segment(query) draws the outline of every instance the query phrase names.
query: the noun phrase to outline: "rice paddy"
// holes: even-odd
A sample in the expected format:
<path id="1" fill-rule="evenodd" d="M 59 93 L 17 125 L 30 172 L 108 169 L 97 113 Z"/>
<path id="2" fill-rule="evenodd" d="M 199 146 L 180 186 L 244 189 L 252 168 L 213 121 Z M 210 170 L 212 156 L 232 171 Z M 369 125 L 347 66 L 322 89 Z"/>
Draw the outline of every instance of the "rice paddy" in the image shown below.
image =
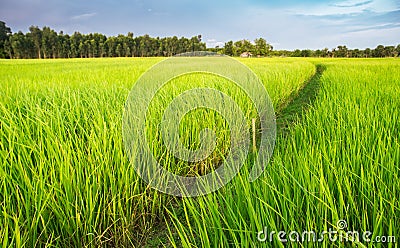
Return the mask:
<path id="1" fill-rule="evenodd" d="M 400 171 L 399 167 L 400 155 L 400 59 L 335 59 L 259 58 L 240 60 L 258 75 L 268 92 L 276 111 L 278 132 L 274 153 L 263 174 L 254 182 L 247 181 L 248 169 L 253 165 L 251 156 L 237 176 L 227 185 L 214 193 L 194 198 L 172 197 L 150 188 L 133 170 L 123 146 L 122 123 L 125 101 L 136 80 L 161 58 L 112 58 L 106 59 L 0 60 L 0 209 L 0 239 L 3 247 L 116 247 L 169 246 L 180 247 L 285 247 L 277 235 L 265 242 L 259 240 L 258 233 L 263 230 L 287 232 L 313 230 L 317 232 L 333 229 L 343 236 L 348 235 L 336 225 L 341 219 L 346 222 L 348 230 L 371 231 L 370 240 L 383 236 L 400 238 Z M 179 93 L 192 87 L 214 87 L 233 97 L 250 121 L 257 116 L 247 97 L 227 81 L 219 80 L 212 76 L 189 75 L 170 81 L 150 107 L 147 131 L 153 153 L 169 170 L 184 175 L 205 174 L 223 159 L 230 142 L 226 132 L 228 128 L 222 117 L 212 111 L 199 109 L 188 114 L 182 121 L 179 131 L 184 144 L 193 150 L 201 146 L 198 135 L 204 128 L 212 128 L 217 135 L 217 149 L 203 163 L 191 164 L 178 161 L 163 147 L 158 128 L 163 109 Z M 293 242 L 290 246 L 340 247 L 354 244 L 370 246 L 396 247 L 397 243 L 369 243 L 364 240 L 342 242 L 325 239 L 320 242 Z"/>

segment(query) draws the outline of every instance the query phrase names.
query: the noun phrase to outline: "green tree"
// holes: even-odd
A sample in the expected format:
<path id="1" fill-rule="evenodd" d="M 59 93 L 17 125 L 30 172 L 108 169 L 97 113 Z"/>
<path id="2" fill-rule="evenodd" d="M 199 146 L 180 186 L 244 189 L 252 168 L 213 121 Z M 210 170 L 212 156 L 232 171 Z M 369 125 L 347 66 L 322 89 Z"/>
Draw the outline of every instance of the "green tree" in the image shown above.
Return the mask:
<path id="1" fill-rule="evenodd" d="M 25 36 L 21 33 L 23 32 L 19 32 L 14 34 L 10 37 L 10 42 L 13 52 L 14 58 L 20 59 L 21 58 L 25 58 L 23 57 L 24 53 L 24 40 Z"/>
<path id="2" fill-rule="evenodd" d="M 225 43 L 224 50 L 224 54 L 228 55 L 229 56 L 234 56 L 235 52 L 234 51 L 234 46 L 233 41 L 229 41 Z"/>
<path id="3" fill-rule="evenodd" d="M 191 50 L 192 52 L 196 51 L 200 51 L 205 50 L 205 45 L 204 45 L 201 43 L 202 35 L 198 35 L 193 37 L 190 39 L 191 46 Z M 184 51 L 184 49 L 178 52 L 187 52 L 189 51 Z"/>
<path id="4" fill-rule="evenodd" d="M 36 52 L 37 54 L 37 58 L 41 59 L 41 55 L 42 39 L 42 30 L 40 29 L 36 26 L 32 26 L 29 28 L 30 32 L 28 35 L 31 37 L 34 43 Z"/>
<path id="5" fill-rule="evenodd" d="M 387 57 L 393 57 L 397 54 L 395 54 L 396 51 L 395 46 L 385 46 L 384 49 L 384 56 Z"/>
<path id="6" fill-rule="evenodd" d="M 365 58 L 368 58 L 372 56 L 372 52 L 370 48 L 366 48 L 364 51 Z"/>
<path id="7" fill-rule="evenodd" d="M 311 57 L 312 53 L 312 51 L 308 49 L 305 49 L 300 52 L 301 57 Z"/>
<path id="8" fill-rule="evenodd" d="M 385 50 L 383 45 L 379 45 L 374 49 L 373 54 L 373 56 L 376 57 L 384 57 L 385 55 Z"/>
<path id="9" fill-rule="evenodd" d="M 352 57 L 359 58 L 363 57 L 363 55 L 362 51 L 358 49 L 354 49 L 352 52 Z"/>
<path id="10" fill-rule="evenodd" d="M 115 37 L 109 37 L 106 41 L 106 45 L 108 49 L 107 56 L 110 57 L 114 57 L 116 56 L 116 52 L 115 54 L 117 44 L 116 39 Z"/>
<path id="11" fill-rule="evenodd" d="M 122 48 L 121 44 L 117 44 L 116 51 L 116 53 L 118 57 L 122 57 L 123 55 L 123 46 Z"/>
<path id="12" fill-rule="evenodd" d="M 80 54 L 80 58 L 83 58 L 86 52 L 85 46 L 83 41 L 80 41 L 78 48 L 79 54 Z"/>
<path id="13" fill-rule="evenodd" d="M 322 51 L 318 49 L 314 52 L 314 56 L 318 57 L 322 57 L 323 55 L 323 51 Z"/>
<path id="14" fill-rule="evenodd" d="M 302 55 L 301 51 L 298 49 L 297 49 L 292 53 L 292 57 L 301 57 Z"/>
<path id="15" fill-rule="evenodd" d="M 396 47 L 395 52 L 396 50 L 396 56 L 399 57 L 400 55 L 400 45 L 399 43 Z"/>
<path id="16" fill-rule="evenodd" d="M 56 47 L 57 41 L 56 43 L 57 38 L 57 34 L 55 31 L 48 27 L 43 27 L 42 32 L 41 46 L 44 58 L 51 58 L 51 57 L 55 58 L 56 52 Z"/>
<path id="17" fill-rule="evenodd" d="M 325 57 L 329 57 L 329 49 L 328 48 L 324 48 L 322 51 L 322 56 Z"/>
<path id="18" fill-rule="evenodd" d="M 7 54 L 5 51 L 5 45 L 9 45 L 9 42 L 5 42 L 9 40 L 9 37 L 12 33 L 10 28 L 6 26 L 6 23 L 2 21 L 0 21 L 0 58 L 5 58 Z"/>
<path id="19" fill-rule="evenodd" d="M 11 37 L 8 38 L 10 39 L 5 40 L 4 45 L 4 53 L 6 54 L 5 58 L 11 58 L 9 59 L 13 58 L 13 54 L 11 45 L 10 40 Z"/>
<path id="20" fill-rule="evenodd" d="M 70 58 L 71 56 L 71 50 L 70 37 L 68 34 L 64 36 L 62 30 L 59 34 L 58 39 L 58 44 L 59 49 L 58 53 L 58 57 L 65 58 Z"/>
<path id="21" fill-rule="evenodd" d="M 77 58 L 81 56 L 80 47 L 81 41 L 82 43 L 83 38 L 82 34 L 81 34 L 78 32 L 74 32 L 74 33 L 70 38 L 70 45 L 71 49 L 70 53 L 72 58 Z"/>
<path id="22" fill-rule="evenodd" d="M 34 46 L 33 42 L 29 37 L 25 35 L 20 31 L 19 32 L 14 34 L 10 36 L 10 45 L 12 50 L 12 54 L 14 58 L 20 59 L 27 58 L 31 58 L 33 55 Z"/>
<path id="23" fill-rule="evenodd" d="M 249 40 L 243 39 L 244 40 L 236 41 L 234 44 L 236 48 L 236 54 L 234 55 L 239 55 L 243 53 L 244 52 L 254 52 L 254 46 Z"/>
<path id="24" fill-rule="evenodd" d="M 263 56 L 268 55 L 272 49 L 271 50 L 272 46 L 266 42 L 266 40 L 262 38 L 255 39 L 255 44 L 254 51 L 256 55 Z"/>
<path id="25" fill-rule="evenodd" d="M 337 47 L 336 53 L 336 57 L 349 57 L 348 51 L 349 52 L 347 47 L 345 46 L 341 46 L 341 45 Z"/>

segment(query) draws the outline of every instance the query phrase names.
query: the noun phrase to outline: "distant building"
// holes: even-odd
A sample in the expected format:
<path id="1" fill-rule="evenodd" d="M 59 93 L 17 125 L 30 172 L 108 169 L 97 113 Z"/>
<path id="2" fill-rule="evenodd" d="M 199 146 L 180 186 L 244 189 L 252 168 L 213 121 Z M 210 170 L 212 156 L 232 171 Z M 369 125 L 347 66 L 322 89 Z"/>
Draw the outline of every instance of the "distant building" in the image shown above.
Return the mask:
<path id="1" fill-rule="evenodd" d="M 248 58 L 253 56 L 252 53 L 248 52 L 244 52 L 239 56 L 242 58 Z"/>

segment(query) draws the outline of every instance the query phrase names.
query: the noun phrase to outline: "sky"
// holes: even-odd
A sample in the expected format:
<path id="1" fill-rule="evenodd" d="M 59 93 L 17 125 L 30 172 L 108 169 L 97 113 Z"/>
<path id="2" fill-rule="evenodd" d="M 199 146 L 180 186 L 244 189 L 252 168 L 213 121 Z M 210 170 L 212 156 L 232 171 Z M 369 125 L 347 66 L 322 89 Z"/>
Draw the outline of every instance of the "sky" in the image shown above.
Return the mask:
<path id="1" fill-rule="evenodd" d="M 133 32 L 135 36 L 147 34 L 154 37 L 177 36 L 190 37 L 201 34 L 208 47 L 223 46 L 225 41 L 246 39 L 253 40 L 259 37 L 265 38 L 276 50 L 311 49 L 333 48 L 339 45 L 346 45 L 350 48 L 375 48 L 378 44 L 387 45 L 396 45 L 400 43 L 400 0 L 280 0 L 273 1 L 251 0 L 204 0 L 200 1 L 178 0 L 56 0 L 49 1 L 40 0 L 0 0 L 0 20 L 4 21 L 15 32 L 27 32 L 30 25 L 40 26 L 49 26 L 55 30 L 71 34 L 75 31 L 83 33 L 102 33 L 108 36 Z"/>

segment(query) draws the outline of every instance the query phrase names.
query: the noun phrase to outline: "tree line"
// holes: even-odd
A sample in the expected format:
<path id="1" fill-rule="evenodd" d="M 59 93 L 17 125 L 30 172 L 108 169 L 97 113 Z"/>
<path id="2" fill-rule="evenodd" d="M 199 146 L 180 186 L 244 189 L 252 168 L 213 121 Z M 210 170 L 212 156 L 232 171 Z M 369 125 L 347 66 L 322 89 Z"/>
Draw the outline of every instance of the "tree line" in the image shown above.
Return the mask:
<path id="1" fill-rule="evenodd" d="M 344 45 L 340 45 L 330 50 L 327 48 L 314 50 L 306 49 L 303 50 L 297 49 L 293 51 L 283 50 L 273 50 L 273 48 L 270 44 L 266 44 L 264 39 L 260 38 L 255 40 L 253 45 L 249 40 L 244 40 L 235 42 L 231 41 L 227 42 L 223 48 L 217 47 L 210 50 L 232 56 L 240 56 L 244 52 L 250 52 L 251 56 L 270 56 L 293 57 L 328 57 L 332 58 L 336 57 L 345 58 L 371 58 L 394 57 L 400 57 L 400 44 L 396 46 L 387 46 L 379 45 L 373 49 L 369 48 L 363 49 L 350 49 Z"/>
<path id="2" fill-rule="evenodd" d="M 13 58 L 17 59 L 40 58 L 85 58 L 108 57 L 141 57 L 164 56 L 171 56 L 182 53 L 197 51 L 208 51 L 215 52 L 232 56 L 239 56 L 245 53 L 248 56 L 255 56 L 259 57 L 270 56 L 305 57 L 358 57 L 362 58 L 377 57 L 395 57 L 400 56 L 400 45 L 394 46 L 387 46 L 379 45 L 374 49 L 350 49 L 345 46 L 340 46 L 330 50 L 327 48 L 319 50 L 296 50 L 292 51 L 282 50 L 273 50 L 273 46 L 264 39 L 260 38 L 256 39 L 252 42 L 246 39 L 238 41 L 229 41 L 225 43 L 223 47 L 207 48 L 200 35 L 189 38 L 183 37 L 179 38 L 175 36 L 171 37 L 155 38 L 148 35 L 138 36 L 134 37 L 133 33 L 130 32 L 126 35 L 112 36 L 108 37 L 102 34 L 98 33 L 83 34 L 76 32 L 71 35 L 65 34 L 61 31 L 58 33 L 49 27 L 40 28 L 36 26 L 31 26 L 26 34 L 22 32 L 12 33 L 10 28 L 6 26 L 5 22 L 0 21 L 0 58 Z"/>
<path id="3" fill-rule="evenodd" d="M 313 50 L 305 49 L 307 50 L 301 50 L 297 49 L 293 51 L 275 51 L 270 55 L 279 56 L 302 57 L 325 57 L 356 58 L 372 58 L 395 57 L 400 57 L 400 44 L 396 46 L 387 46 L 379 45 L 373 49 L 369 48 L 363 49 L 349 49 L 344 45 L 340 45 L 330 50 L 328 48 Z"/>
<path id="4" fill-rule="evenodd" d="M 11 29 L 6 26 L 4 22 L 0 22 L 0 57 L 21 59 L 32 58 L 84 58 L 107 57 L 140 57 L 163 56 L 171 56 L 181 53 L 195 51 L 202 51 L 206 50 L 205 42 L 201 42 L 201 35 L 195 36 L 189 39 L 184 37 L 179 38 L 175 36 L 174 37 L 154 38 L 147 35 L 134 37 L 130 31 L 127 35 L 121 35 L 108 37 L 102 34 L 97 33 L 83 34 L 76 32 L 72 35 L 64 34 L 62 31 L 58 33 L 49 27 L 40 28 L 36 26 L 31 26 L 28 33 L 19 32 L 12 34 Z"/>

